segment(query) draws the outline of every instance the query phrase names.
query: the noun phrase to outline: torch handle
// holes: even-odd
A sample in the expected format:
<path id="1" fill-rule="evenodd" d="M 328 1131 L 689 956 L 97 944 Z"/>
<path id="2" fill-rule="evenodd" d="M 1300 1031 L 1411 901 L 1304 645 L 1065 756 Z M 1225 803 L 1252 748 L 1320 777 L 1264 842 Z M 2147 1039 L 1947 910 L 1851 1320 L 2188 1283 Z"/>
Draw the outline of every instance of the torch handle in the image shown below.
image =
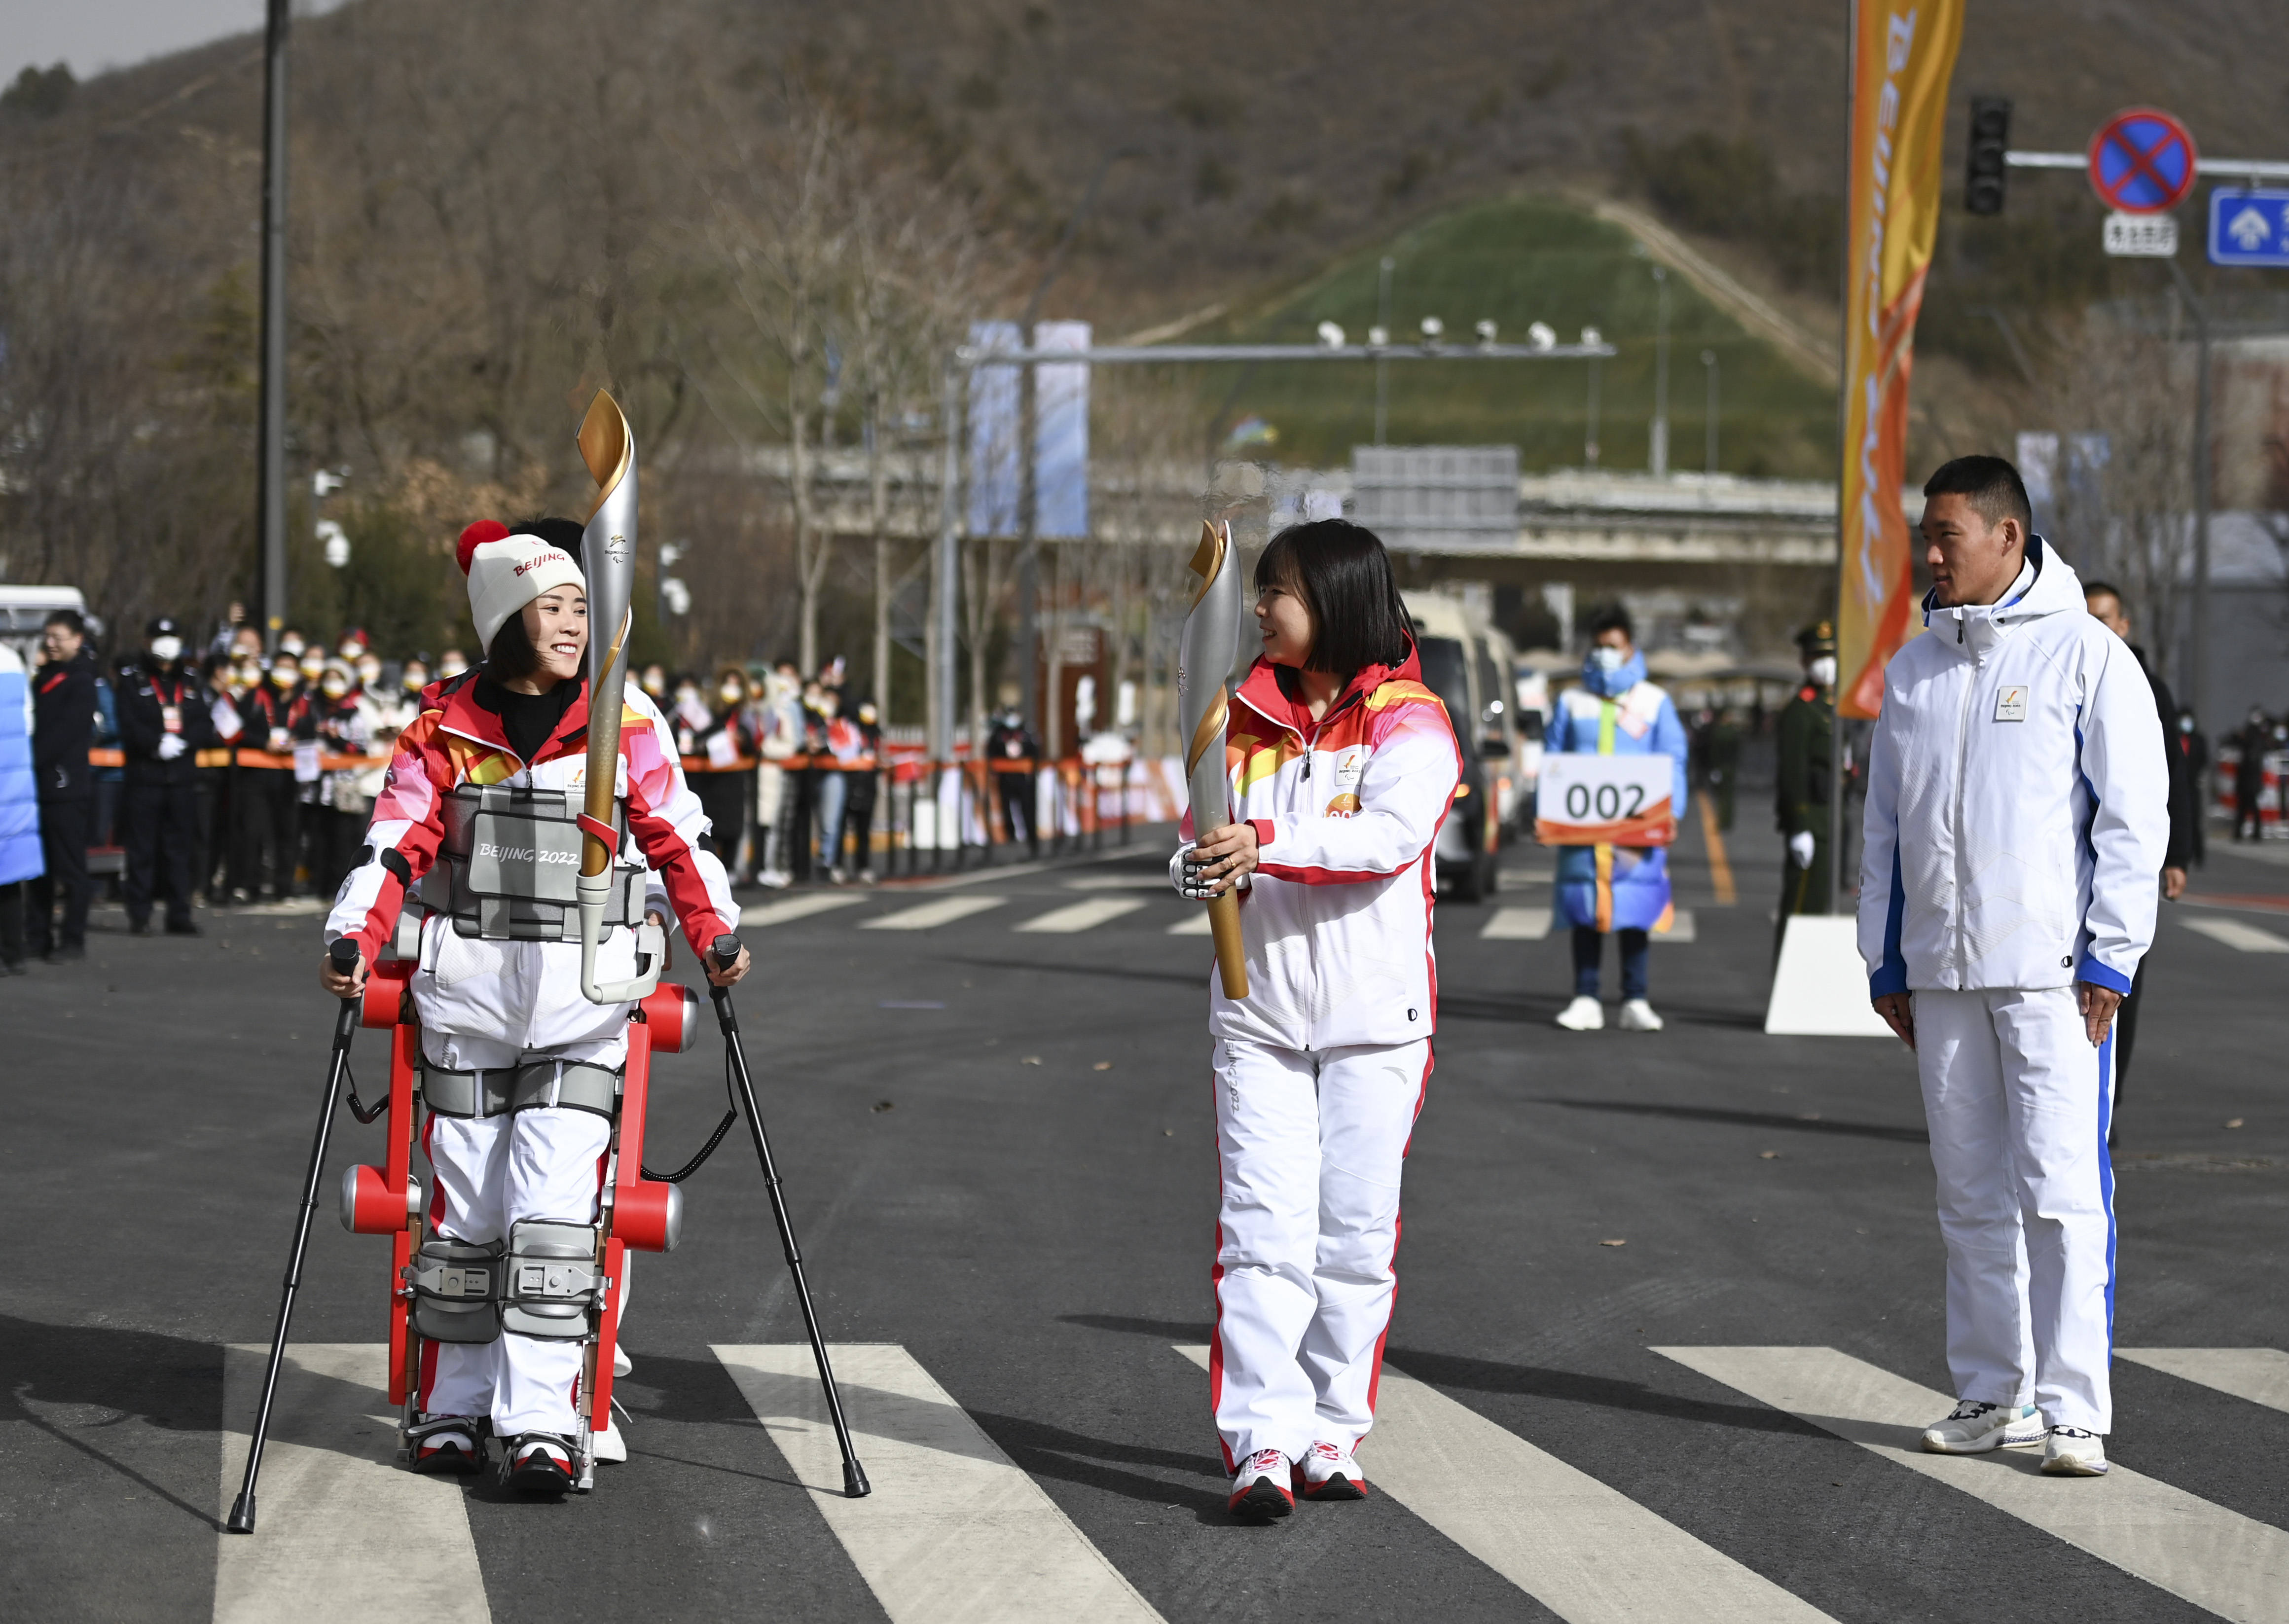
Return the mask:
<path id="1" fill-rule="evenodd" d="M 1207 903 L 1213 942 L 1223 989 L 1227 999 L 1235 1000 L 1248 998 L 1248 989 L 1239 898 L 1236 891 L 1228 890 Z"/>

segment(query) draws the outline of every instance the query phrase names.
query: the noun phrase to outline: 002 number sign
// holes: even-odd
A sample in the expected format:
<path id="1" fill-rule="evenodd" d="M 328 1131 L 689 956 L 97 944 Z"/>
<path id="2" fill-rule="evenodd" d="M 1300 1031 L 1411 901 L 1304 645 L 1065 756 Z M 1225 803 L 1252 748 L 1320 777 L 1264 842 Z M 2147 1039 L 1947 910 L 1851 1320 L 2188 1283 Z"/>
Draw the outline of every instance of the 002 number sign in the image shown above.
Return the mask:
<path id="1" fill-rule="evenodd" d="M 1536 839 L 1545 845 L 1615 845 L 1639 847 L 1671 844 L 1675 836 L 1675 816 L 1671 801 L 1674 765 L 1669 757 L 1658 755 L 1622 756 L 1550 753 L 1543 758 L 1536 794 Z"/>

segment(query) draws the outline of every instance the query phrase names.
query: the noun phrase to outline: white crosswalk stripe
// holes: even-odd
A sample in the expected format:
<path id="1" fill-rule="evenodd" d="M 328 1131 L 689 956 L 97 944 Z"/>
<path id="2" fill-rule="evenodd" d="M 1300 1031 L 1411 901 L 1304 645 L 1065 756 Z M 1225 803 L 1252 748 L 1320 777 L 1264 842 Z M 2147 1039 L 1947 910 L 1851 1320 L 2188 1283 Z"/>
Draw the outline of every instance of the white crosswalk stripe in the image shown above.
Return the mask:
<path id="1" fill-rule="evenodd" d="M 2276 933 L 2237 919 L 2200 917 L 2181 918 L 2185 927 L 2242 952 L 2289 953 L 2289 940 Z"/>
<path id="2" fill-rule="evenodd" d="M 2289 1352 L 2269 1348 L 2196 1349 L 2117 1349 L 2117 1357 L 2261 1405 L 2289 1412 Z"/>
<path id="3" fill-rule="evenodd" d="M 1692 943 L 1696 941 L 1696 919 L 1692 910 L 1678 909 L 1673 911 L 1671 929 L 1665 933 L 1652 933 L 1649 937 L 1651 943 Z"/>
<path id="4" fill-rule="evenodd" d="M 787 897 L 775 902 L 743 907 L 739 919 L 742 926 L 765 927 L 784 924 L 851 905 L 867 899 L 862 892 L 826 892 Z"/>
<path id="5" fill-rule="evenodd" d="M 386 1396 L 386 1347 L 380 1343 L 296 1343 L 283 1365 L 259 1487 L 257 1530 L 251 1536 L 219 1533 L 212 1618 L 219 1624 L 297 1624 L 321 1615 L 331 1624 L 400 1624 L 410 1618 L 441 1624 L 485 1624 L 490 1616 L 459 1482 L 416 1475 L 395 1463 L 395 1417 Z M 239 1490 L 269 1348 L 266 1345 L 230 1345 L 227 1349 L 218 1523 Z"/>
<path id="6" fill-rule="evenodd" d="M 808 1345 L 717 1346 L 713 1349 L 894 1624 L 996 1624 L 1004 1620 L 1088 1619 L 1093 1624 L 1143 1624 L 1160 1617 L 1027 1474 L 1018 1469 L 902 1347 L 889 1344 L 837 1345 L 830 1349 L 855 1444 L 873 1492 L 862 1501 L 843 1499 L 839 1454 Z"/>
<path id="7" fill-rule="evenodd" d="M 1549 935 L 1553 911 L 1546 906 L 1506 906 L 1498 907 L 1479 933 L 1481 940 L 1542 941 Z"/>
<path id="8" fill-rule="evenodd" d="M 1381 1490 L 1571 1624 L 1631 1624 L 1683 1617 L 1685 1597 L 1696 1624 L 1824 1620 L 1829 1616 L 1613 1489 L 1434 1389 L 1385 1365 L 1380 1376 L 1374 1428 L 1358 1452 L 1371 1493 Z M 1179 1346 L 1176 1350 L 1206 1369 L 1209 1352 L 1205 1346 Z"/>
<path id="9" fill-rule="evenodd" d="M 1185 916 L 1168 927 L 1165 934 L 1178 936 L 1208 936 L 1213 933 L 1209 917 L 1203 905 L 1188 911 Z"/>
<path id="10" fill-rule="evenodd" d="M 1143 900 L 1129 897 L 1105 896 L 1074 903 L 1024 921 L 1013 927 L 1017 932 L 1056 934 L 1072 934 L 1088 930 L 1147 906 Z"/>
<path id="11" fill-rule="evenodd" d="M 1733 1389 L 1917 1472 L 1949 1485 L 2198 1606 L 2237 1620 L 2289 1620 L 2289 1533 L 2116 1464 L 2103 1479 L 2061 1479 L 2041 1476 L 2036 1453 L 2005 1452 L 1966 1457 L 1925 1453 L 1918 1442 L 1922 1429 L 1953 1407 L 1954 1399 L 1830 1348 L 1670 1348 L 1653 1349 Z"/>
<path id="12" fill-rule="evenodd" d="M 890 930 L 928 930 L 1003 905 L 1009 899 L 1002 896 L 966 896 L 944 897 L 896 912 L 860 922 L 860 928 Z"/>

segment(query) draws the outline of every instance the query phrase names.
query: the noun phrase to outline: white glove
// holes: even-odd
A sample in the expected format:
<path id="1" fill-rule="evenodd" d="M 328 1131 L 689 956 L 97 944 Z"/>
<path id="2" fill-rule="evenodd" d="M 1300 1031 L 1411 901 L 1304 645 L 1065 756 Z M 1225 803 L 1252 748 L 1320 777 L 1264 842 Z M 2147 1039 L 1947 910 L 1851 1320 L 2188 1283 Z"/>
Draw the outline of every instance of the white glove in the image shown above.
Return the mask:
<path id="1" fill-rule="evenodd" d="M 1812 865 L 1815 847 L 1814 836 L 1808 832 L 1793 834 L 1788 841 L 1788 850 L 1797 867 L 1806 870 Z"/>
<path id="2" fill-rule="evenodd" d="M 172 760 L 183 753 L 186 748 L 185 741 L 179 734 L 166 734 L 162 736 L 157 747 L 157 757 L 164 761 Z"/>
<path id="3" fill-rule="evenodd" d="M 1172 886 L 1179 896 L 1189 900 L 1206 900 L 1206 891 L 1188 888 L 1187 858 L 1196 850 L 1197 840 L 1186 840 L 1180 845 L 1171 860 L 1169 871 Z"/>

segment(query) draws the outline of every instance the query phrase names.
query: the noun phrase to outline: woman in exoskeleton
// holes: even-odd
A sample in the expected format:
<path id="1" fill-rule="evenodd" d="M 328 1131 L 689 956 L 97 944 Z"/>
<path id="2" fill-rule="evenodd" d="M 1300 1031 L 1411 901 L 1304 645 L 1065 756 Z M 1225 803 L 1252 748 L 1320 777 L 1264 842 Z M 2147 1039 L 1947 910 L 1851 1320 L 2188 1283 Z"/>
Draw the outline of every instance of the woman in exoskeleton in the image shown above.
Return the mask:
<path id="1" fill-rule="evenodd" d="M 1213 976 L 1210 1015 L 1221 1178 L 1210 1397 L 1227 1461 L 1232 1513 L 1250 1521 L 1288 1515 L 1296 1489 L 1313 1501 L 1363 1499 L 1366 1486 L 1352 1450 L 1370 1429 L 1382 1346 L 1393 1309 L 1401 1163 L 1431 1071 L 1436 987 L 1430 933 L 1435 838 L 1458 784 L 1460 755 L 1445 708 L 1426 686 L 1384 549 L 1371 531 L 1338 519 L 1294 527 L 1273 538 L 1255 568 L 1263 650 L 1231 704 L 1226 754 L 1235 821 L 1180 848 L 1170 872 L 1182 895 L 1202 899 L 1240 885 L 1248 996 L 1231 1000 Z"/>
<path id="2" fill-rule="evenodd" d="M 490 817 L 507 798 L 486 790 L 554 792 L 569 819 L 585 789 L 588 717 L 583 663 L 590 632 L 576 524 L 554 519 L 510 531 L 488 521 L 464 532 L 459 551 L 485 658 L 480 668 L 425 689 L 417 717 L 399 734 L 359 864 L 342 884 L 327 926 L 327 939 L 353 938 L 361 952 L 354 976 L 322 972 L 330 993 L 353 995 L 386 943 L 395 942 L 409 891 L 425 906 L 411 990 L 420 1027 L 425 1150 L 436 1174 L 427 1241 L 417 1261 L 417 1314 L 428 1316 L 413 1443 L 417 1469 L 475 1471 L 489 1434 L 503 1440 L 507 1480 L 530 1492 L 561 1493 L 573 1483 L 577 1395 L 590 1321 L 586 1310 L 518 1298 L 519 1286 L 461 1295 L 461 1281 L 484 1270 L 519 1277 L 521 1257 L 567 1257 L 566 1230 L 595 1223 L 631 1006 L 594 1004 L 582 994 L 578 933 L 542 922 L 568 912 L 518 902 L 513 865 L 522 857 L 543 889 L 560 884 L 530 816 Z M 634 683 L 625 690 L 619 755 L 621 844 L 596 982 L 622 983 L 637 975 L 637 924 L 673 913 L 716 985 L 734 984 L 749 967 L 746 951 L 725 971 L 704 956 L 717 936 L 735 932 L 738 914 L 661 712 Z"/>

